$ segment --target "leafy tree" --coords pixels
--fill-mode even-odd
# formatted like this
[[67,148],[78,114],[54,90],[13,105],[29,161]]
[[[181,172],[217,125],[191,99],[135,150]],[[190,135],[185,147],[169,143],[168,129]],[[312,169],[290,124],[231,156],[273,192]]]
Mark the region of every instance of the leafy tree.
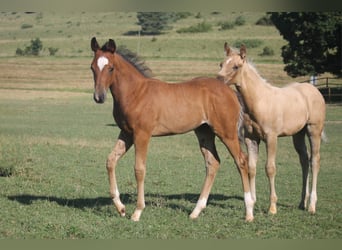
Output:
[[161,34],[163,30],[170,29],[171,27],[167,24],[173,19],[173,15],[172,13],[164,12],[138,12],[137,15],[138,21],[138,25],[142,26],[141,27],[141,34],[146,35],[157,35]]
[[26,46],[24,50],[20,48],[17,48],[16,53],[16,55],[22,55],[20,56],[31,55],[38,56],[40,51],[42,50],[43,46],[42,42],[39,38],[35,38],[37,39],[31,40],[31,45],[27,46]]
[[31,45],[32,46],[28,47],[30,51],[29,55],[30,54],[31,54],[35,56],[38,56],[40,51],[42,50],[43,46],[43,45],[40,39],[38,38],[34,39],[36,40],[31,40]]
[[285,70],[290,76],[294,77],[306,75],[310,74],[315,75],[327,72],[337,75],[341,75],[341,63],[342,59],[341,54],[341,28],[342,18],[340,12],[284,12],[280,13],[271,13],[270,18],[283,37],[289,43],[282,47],[282,54],[283,60],[286,65]]

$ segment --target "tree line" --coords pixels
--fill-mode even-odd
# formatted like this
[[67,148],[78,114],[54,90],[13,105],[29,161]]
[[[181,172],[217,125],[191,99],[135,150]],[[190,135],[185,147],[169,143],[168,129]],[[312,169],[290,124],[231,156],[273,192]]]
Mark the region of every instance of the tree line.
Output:
[[[341,40],[342,34],[342,19],[341,12],[270,12],[259,20],[268,25],[273,24],[288,43],[282,47],[282,55],[286,73],[293,77],[309,75],[317,75],[328,72],[338,76],[342,76],[341,67],[342,61],[341,48],[342,44]],[[185,12],[178,13],[158,12],[137,12],[138,23],[141,27],[141,35],[158,35],[171,28],[171,23],[179,19],[184,18],[192,14]]]

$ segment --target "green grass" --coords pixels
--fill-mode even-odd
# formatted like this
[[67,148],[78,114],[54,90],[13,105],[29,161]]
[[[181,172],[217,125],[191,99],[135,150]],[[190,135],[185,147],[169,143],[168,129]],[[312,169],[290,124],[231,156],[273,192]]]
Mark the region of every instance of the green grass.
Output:
[[[196,18],[195,14],[171,24],[173,28],[162,35],[157,36],[157,41],[153,42],[153,36],[129,36],[123,35],[129,31],[139,31],[136,14],[132,12],[125,13],[121,12],[107,13],[82,13],[64,14],[47,12],[31,14],[18,13],[0,13],[0,36],[3,41],[0,56],[14,56],[17,47],[22,48],[29,44],[31,39],[40,38],[45,48],[41,55],[49,56],[48,47],[59,48],[56,56],[70,57],[88,56],[92,54],[89,48],[89,42],[92,36],[96,36],[101,44],[110,38],[114,38],[118,45],[124,45],[133,50],[139,50],[139,54],[147,58],[195,58],[216,60],[222,57],[223,45],[225,41],[231,44],[240,39],[265,39],[265,46],[271,46],[277,53],[272,59],[281,63],[280,48],[285,42],[274,27],[265,27],[254,24],[265,13],[253,12],[239,13],[201,14],[202,18]],[[204,22],[214,28],[208,32],[195,34],[177,33],[177,30],[198,25]],[[221,31],[219,23],[225,21],[234,21],[239,16],[243,16],[247,23],[231,30]],[[262,47],[250,49],[250,53],[257,59],[257,55],[262,52]],[[31,24],[33,28],[25,29],[20,28],[24,24]]]
[[[119,132],[112,119],[112,104],[110,99],[103,105],[95,105],[92,99],[93,80],[89,68],[92,55],[89,46],[90,39],[94,34],[103,42],[110,37],[134,50],[139,47],[156,77],[173,82],[201,75],[215,75],[220,61],[223,57],[222,49],[224,41],[234,41],[238,39],[264,39],[263,46],[248,51],[258,60],[257,68],[270,82],[283,83],[291,80],[282,70],[280,47],[283,41],[274,27],[253,26],[255,21],[264,13],[243,13],[247,24],[225,31],[219,31],[218,22],[224,20],[233,21],[242,13],[210,15],[206,13],[201,20],[193,16],[175,23],[173,29],[152,42],[152,37],[137,38],[121,35],[125,32],[136,29],[135,13],[77,13],[73,15],[48,13],[27,15],[22,13],[1,13],[0,32],[2,47],[0,54],[0,161],[0,170],[11,171],[10,177],[0,177],[0,238],[13,239],[39,239],[43,238],[66,239],[140,239],[341,239],[341,222],[342,195],[339,188],[341,181],[341,131],[342,111],[340,105],[328,105],[326,130],[329,141],[321,146],[322,167],[319,176],[317,214],[313,216],[305,211],[297,210],[300,194],[301,170],[289,137],[280,139],[277,161],[278,171],[276,182],[279,201],[278,214],[274,216],[268,215],[268,183],[264,172],[265,150],[262,144],[258,166],[257,183],[258,199],[255,209],[255,222],[244,223],[243,193],[240,178],[231,158],[221,143],[217,143],[222,165],[211,193],[207,207],[197,220],[193,221],[188,218],[197,201],[205,175],[204,163],[193,133],[171,137],[153,138],[149,149],[146,182],[146,208],[139,223],[130,222],[129,217],[133,212],[136,200],[136,187],[133,168],[134,160],[134,150],[129,151],[119,164],[117,170],[118,181],[123,200],[127,208],[127,218],[119,217],[109,197],[108,183],[105,165],[107,155],[111,151]],[[46,50],[41,57],[13,57],[16,47],[22,47],[35,37],[40,37],[44,46],[60,48],[56,57],[49,57]],[[193,25],[204,20],[213,25],[213,30],[207,33],[195,34],[177,34],[176,29]],[[269,46],[274,49],[276,55],[266,60],[257,56],[264,46]],[[34,26],[28,29],[21,29],[21,25],[26,23]]]
[[[0,202],[2,209],[0,238],[110,238],[121,239],[136,238],[166,239],[189,238],[194,239],[259,238],[314,239],[341,238],[341,195],[338,188],[342,174],[339,165],[341,158],[339,137],[341,130],[340,124],[328,122],[326,128],[330,143],[322,145],[322,167],[319,177],[317,214],[313,216],[306,212],[297,209],[300,193],[300,167],[289,137],[280,139],[277,163],[278,163],[277,189],[279,198],[279,210],[276,216],[267,215],[268,201],[268,186],[262,165],[266,162],[264,149],[262,145],[257,178],[258,200],[255,210],[255,223],[244,223],[244,210],[241,183],[236,169],[222,144],[218,142],[218,149],[223,162],[213,188],[207,207],[196,221],[187,219],[197,200],[205,173],[204,166],[195,137],[192,133],[171,137],[153,138],[150,145],[146,183],[146,208],[139,223],[132,222],[127,218],[120,218],[109,199],[107,177],[105,169],[105,159],[115,141],[118,131],[117,127],[113,126],[110,101],[104,105],[95,105],[89,96],[84,96],[65,99],[13,100],[0,101],[1,110],[0,141],[1,167],[8,165],[14,166],[14,174],[10,177],[0,177]],[[134,175],[133,171],[134,155],[132,150],[120,162],[117,170],[119,185],[127,210],[128,216],[132,214],[136,200]],[[334,120],[342,121],[342,111],[335,106],[328,106],[328,114],[334,113]]]

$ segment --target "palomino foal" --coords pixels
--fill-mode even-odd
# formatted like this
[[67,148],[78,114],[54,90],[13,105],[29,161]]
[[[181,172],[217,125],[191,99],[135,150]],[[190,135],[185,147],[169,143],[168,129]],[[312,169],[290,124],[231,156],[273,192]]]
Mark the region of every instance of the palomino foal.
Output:
[[241,109],[237,97],[232,89],[216,79],[210,78],[196,78],[180,84],[170,84],[148,77],[136,61],[131,61],[122,54],[116,50],[115,42],[111,39],[100,49],[95,37],[91,41],[91,47],[94,53],[94,57],[91,66],[95,83],[94,99],[96,103],[103,103],[106,97],[106,93],[109,88],[113,98],[113,116],[121,131],[113,151],[109,154],[106,167],[108,172],[110,187],[110,193],[115,206],[121,216],[125,216],[125,207],[121,201],[116,179],[115,170],[118,161],[133,144],[135,148],[135,175],[137,183],[137,191],[138,195],[136,208],[132,216],[132,220],[138,221],[145,206],[144,191],[144,181],[146,170],[147,149],[151,137],[185,133],[194,130],[199,142],[201,151],[204,157],[206,166],[206,176],[198,202],[190,217],[195,219],[206,206],[209,194],[217,171],[219,167],[219,158],[215,145],[215,135],[217,135],[225,145],[234,159],[241,176],[244,192],[247,222],[253,220],[253,202],[249,187],[247,158],[241,149],[238,136],[239,126],[243,125],[240,119]]
[[[251,191],[254,201],[256,201],[255,178],[258,153],[260,140],[265,141],[267,152],[266,172],[268,176],[270,187],[270,203],[269,212],[273,214],[277,212],[276,201],[277,203],[277,197],[275,189],[275,183],[276,167],[275,163],[277,144],[277,137],[282,136],[292,136],[295,149],[299,156],[302,169],[302,190],[301,201],[299,207],[304,210],[307,206],[307,202],[310,195],[310,204],[308,208],[309,212],[315,213],[316,209],[317,193],[316,194],[317,178],[320,167],[320,147],[324,124],[326,108],[324,99],[318,90],[310,84],[306,83],[293,83],[281,88],[273,86],[268,83],[258,74],[256,70],[246,59],[246,48],[243,44],[240,49],[240,53],[234,51],[225,43],[224,48],[227,56],[218,75],[227,84],[234,84],[240,93],[245,104],[250,118],[251,130],[255,137],[246,136],[246,143],[249,155],[249,170]],[[308,136],[311,148],[310,163],[305,142],[305,135]],[[312,168],[312,185],[311,196],[309,193],[309,168],[310,164]]]

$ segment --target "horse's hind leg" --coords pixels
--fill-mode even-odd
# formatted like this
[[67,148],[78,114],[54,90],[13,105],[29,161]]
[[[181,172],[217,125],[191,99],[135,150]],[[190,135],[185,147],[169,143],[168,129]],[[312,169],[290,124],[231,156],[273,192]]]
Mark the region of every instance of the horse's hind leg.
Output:
[[270,192],[270,202],[269,213],[274,214],[278,213],[277,212],[277,198],[275,186],[276,167],[275,162],[277,146],[277,136],[273,135],[268,135],[266,144],[267,154],[266,173],[269,180]]
[[299,208],[304,210],[306,208],[308,199],[309,197],[309,181],[308,177],[309,173],[309,161],[307,149],[305,142],[305,129],[304,129],[297,133],[297,134],[293,135],[293,142],[295,149],[299,156],[300,162],[302,169],[302,189],[301,200],[299,206]]
[[308,125],[307,127],[308,133],[311,149],[311,157],[312,179],[312,188],[310,196],[310,202],[309,206],[308,211],[313,214],[316,212],[317,192],[316,190],[317,186],[317,181],[318,175],[320,168],[320,149],[321,139],[322,129],[315,125]]
[[117,141],[112,152],[108,155],[107,162],[106,166],[108,174],[110,186],[110,194],[115,206],[117,210],[121,216],[125,216],[125,207],[122,203],[120,199],[120,195],[118,190],[115,172],[115,170],[117,163],[122,156],[127,152],[132,145],[132,137],[126,134],[121,131]]
[[201,151],[204,157],[206,166],[206,175],[205,179],[200,196],[195,208],[191,214],[190,213],[190,218],[194,219],[198,217],[201,212],[206,206],[209,194],[213,184],[220,162],[219,157],[216,150],[215,141],[215,135],[209,126],[203,125],[196,129],[195,133],[198,139]]

